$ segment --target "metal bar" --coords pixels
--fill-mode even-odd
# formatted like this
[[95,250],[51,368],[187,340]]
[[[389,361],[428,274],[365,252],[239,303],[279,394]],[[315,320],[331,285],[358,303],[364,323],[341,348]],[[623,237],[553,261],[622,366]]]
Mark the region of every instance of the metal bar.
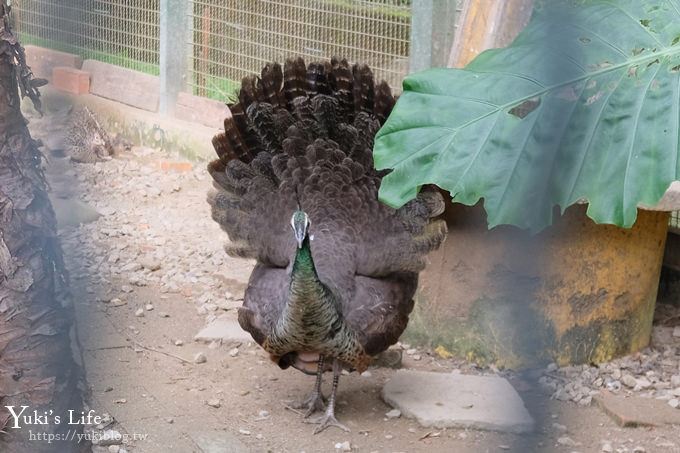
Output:
[[174,114],[178,94],[185,89],[186,71],[186,35],[188,28],[186,9],[186,4],[184,0],[160,0],[160,102],[159,109],[160,113],[170,115]]
[[434,0],[412,0],[412,7],[410,66],[409,71],[411,73],[422,71],[430,68],[432,64],[432,41]]

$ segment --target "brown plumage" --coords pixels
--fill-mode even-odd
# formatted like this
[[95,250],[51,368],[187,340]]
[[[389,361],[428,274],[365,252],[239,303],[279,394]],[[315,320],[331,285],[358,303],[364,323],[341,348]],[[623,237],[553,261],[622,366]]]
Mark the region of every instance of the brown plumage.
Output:
[[371,70],[365,65],[350,67],[346,60],[305,64],[301,58],[285,62],[283,72],[279,64],[266,65],[259,77],[244,77],[238,103],[229,106],[233,116],[225,120],[225,132],[212,140],[219,158],[208,165],[216,187],[209,196],[213,217],[232,239],[226,250],[232,255],[257,259],[239,315],[239,322],[282,368],[293,366],[308,373],[319,372],[318,384],[308,405],[308,414],[319,406],[320,374],[332,363],[335,376],[333,390],[322,426],[338,425],[332,410],[340,367],[364,371],[372,357],[396,342],[405,328],[412,309],[419,271],[425,266],[425,254],[438,247],[447,235],[444,221],[432,219],[443,212],[443,199],[437,191],[427,187],[413,200],[397,211],[379,202],[377,195],[383,173],[373,169],[372,149],[374,136],[389,114],[395,101],[386,82],[375,85]]
[[91,111],[87,106],[73,112],[68,124],[66,134],[66,150],[72,160],[83,163],[92,163],[103,160],[110,159],[115,152],[114,145],[108,133],[95,113]]

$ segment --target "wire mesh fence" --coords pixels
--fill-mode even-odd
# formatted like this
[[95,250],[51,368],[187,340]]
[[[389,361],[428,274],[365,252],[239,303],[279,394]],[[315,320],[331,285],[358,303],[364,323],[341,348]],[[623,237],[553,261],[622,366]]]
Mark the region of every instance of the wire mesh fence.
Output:
[[675,211],[671,213],[671,214],[669,222],[669,229],[675,233],[680,235],[680,213],[679,211]]
[[[259,71],[265,63],[299,55],[308,60],[341,56],[352,62],[367,63],[372,67],[377,78],[385,80],[398,90],[408,68],[411,9],[411,0],[188,0],[185,13],[189,15],[188,45],[191,58],[187,65],[187,90],[200,96],[226,100],[233,94],[242,77]],[[14,25],[23,43],[55,49],[157,75],[159,71],[159,17],[160,0],[13,0]]]
[[408,69],[410,22],[410,1],[393,0],[194,0],[191,22],[194,26],[191,38],[193,50],[193,63],[189,71],[188,80],[193,92],[201,96],[223,99],[231,93],[244,75],[257,72],[269,61],[281,61],[293,55],[303,56],[307,61],[329,59],[333,56],[345,57],[351,62],[359,61],[371,65],[377,78],[386,80],[391,86],[398,88]]
[[86,59],[90,58],[157,75],[159,71],[159,0],[16,0],[12,1],[14,27],[24,45],[31,44],[76,54]]

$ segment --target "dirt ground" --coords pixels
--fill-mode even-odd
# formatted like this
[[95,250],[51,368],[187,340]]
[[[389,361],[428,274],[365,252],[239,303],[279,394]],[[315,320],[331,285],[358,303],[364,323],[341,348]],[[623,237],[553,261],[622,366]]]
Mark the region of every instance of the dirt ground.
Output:
[[[90,393],[90,406],[99,414],[110,413],[116,422],[109,426],[127,437],[122,444],[96,447],[94,451],[163,452],[341,452],[345,441],[357,452],[600,452],[608,441],[616,452],[680,452],[680,427],[667,425],[653,428],[620,428],[596,406],[581,407],[576,404],[551,400],[543,395],[528,377],[509,376],[538,424],[533,434],[522,435],[470,430],[425,428],[405,417],[389,419],[384,415],[391,409],[380,397],[381,388],[395,371],[387,368],[370,368],[370,376],[350,375],[341,377],[337,418],[352,430],[348,434],[333,427],[313,436],[314,425],[303,423],[299,415],[285,408],[284,402],[305,398],[315,379],[293,370],[283,371],[271,363],[261,349],[253,343],[213,344],[196,343],[192,337],[216,315],[235,317],[253,262],[228,257],[221,248],[228,237],[212,222],[205,196],[211,184],[203,163],[186,172],[160,171],[159,160],[182,160],[159,151],[137,148],[110,161],[96,164],[74,164],[60,153],[53,137],[60,132],[60,112],[44,118],[32,117],[29,126],[34,136],[46,142],[47,171],[60,221],[60,234],[70,272],[79,336]],[[404,352],[403,368],[434,371],[491,372],[442,358],[420,348],[421,361]],[[194,363],[198,353],[204,353],[205,363]]]

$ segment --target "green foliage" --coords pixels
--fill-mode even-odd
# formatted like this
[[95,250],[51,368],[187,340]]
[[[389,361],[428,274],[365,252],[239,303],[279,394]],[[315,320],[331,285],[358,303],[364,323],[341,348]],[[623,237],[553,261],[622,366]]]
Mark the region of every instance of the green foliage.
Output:
[[484,51],[463,70],[436,69],[413,75],[404,80],[404,91],[393,112],[377,136],[374,156],[377,169],[394,169],[383,181],[379,194],[384,202],[396,208],[416,196],[419,186],[432,183],[450,192],[454,201],[471,205],[483,198],[489,225],[511,224],[537,231],[551,223],[554,205],[563,209],[583,198],[589,201],[588,215],[597,222],[630,227],[636,219],[638,202],[654,206],[672,181],[680,178],[679,144],[680,114],[680,4],[675,0],[608,0],[573,1],[553,0],[539,3],[530,23],[509,48]]

